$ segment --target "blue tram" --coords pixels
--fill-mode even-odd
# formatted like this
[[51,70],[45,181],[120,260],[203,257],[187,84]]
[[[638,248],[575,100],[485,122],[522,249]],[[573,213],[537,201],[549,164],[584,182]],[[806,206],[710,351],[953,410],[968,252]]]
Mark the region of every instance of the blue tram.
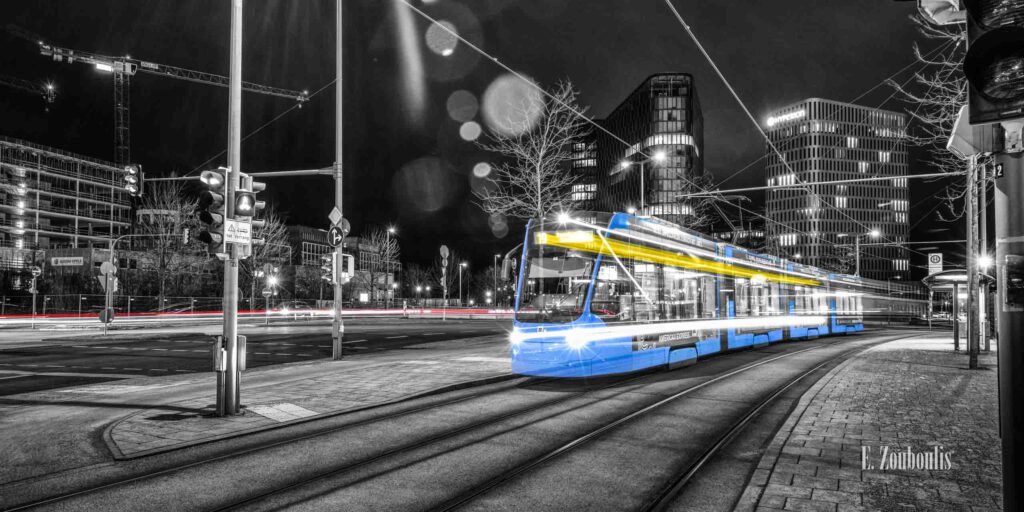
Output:
[[510,335],[512,371],[523,375],[579,377],[630,372],[663,365],[671,367],[693,363],[701,356],[785,340],[863,331],[864,282],[857,277],[830,273],[709,239],[702,235],[658,219],[625,214],[584,213],[528,223],[517,280],[514,327]]

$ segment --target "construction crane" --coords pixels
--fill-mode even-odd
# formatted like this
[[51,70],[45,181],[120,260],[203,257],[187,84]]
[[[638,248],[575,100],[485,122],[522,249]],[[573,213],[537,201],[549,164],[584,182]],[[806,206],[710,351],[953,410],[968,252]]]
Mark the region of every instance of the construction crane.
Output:
[[56,96],[56,91],[53,83],[46,83],[42,84],[18,78],[0,75],[0,85],[6,86],[26,92],[40,95],[45,101],[45,108],[48,113],[50,105],[54,103]]
[[[115,163],[121,166],[131,163],[130,152],[130,102],[129,89],[131,77],[140,72],[178,79],[198,83],[228,87],[229,79],[224,76],[192,70],[124,57],[109,56],[57,47],[38,41],[40,53],[45,56],[51,56],[54,61],[72,63],[77,62],[94,65],[97,70],[112,73],[114,82],[115,133]],[[261,85],[243,81],[242,89],[249,92],[291,99],[298,102],[300,106],[309,99],[308,91],[297,91]]]

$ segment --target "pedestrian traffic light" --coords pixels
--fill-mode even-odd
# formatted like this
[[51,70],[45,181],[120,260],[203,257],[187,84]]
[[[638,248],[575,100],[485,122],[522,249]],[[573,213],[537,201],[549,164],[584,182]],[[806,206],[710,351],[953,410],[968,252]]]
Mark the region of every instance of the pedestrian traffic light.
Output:
[[143,175],[140,165],[126,165],[124,168],[123,182],[124,180],[124,189],[133,197],[142,197]]
[[968,16],[968,50],[964,60],[964,71],[968,84],[968,96],[971,124],[984,124],[1016,119],[1024,117],[1024,3],[1019,0],[964,0]]
[[199,218],[206,226],[196,235],[198,240],[207,244],[209,252],[215,254],[222,259],[227,258],[227,248],[224,240],[223,227],[226,216],[225,191],[227,176],[227,169],[222,167],[215,170],[208,170],[201,173],[200,180],[207,187],[200,196],[198,205],[200,209]]
[[265,220],[255,218],[265,208],[266,203],[257,199],[256,194],[266,189],[265,183],[254,181],[252,177],[244,174],[240,175],[239,187],[234,196],[234,220],[250,223],[251,232],[251,242],[240,247],[240,257],[244,259],[252,256],[252,245],[261,245],[267,241],[260,237],[262,229],[265,225]]

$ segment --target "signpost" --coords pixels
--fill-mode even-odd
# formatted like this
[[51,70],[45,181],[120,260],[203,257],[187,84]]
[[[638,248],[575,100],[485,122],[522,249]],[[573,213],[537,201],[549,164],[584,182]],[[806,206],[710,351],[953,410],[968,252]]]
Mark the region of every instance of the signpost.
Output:
[[101,264],[100,271],[103,276],[99,278],[105,293],[105,304],[107,305],[99,315],[99,320],[104,324],[104,335],[106,335],[108,325],[114,320],[114,308],[109,305],[112,304],[113,294],[117,288],[117,280],[116,276],[117,268],[113,263],[106,261]]
[[340,251],[345,238],[350,231],[350,222],[342,216],[340,209],[336,206],[331,212],[328,217],[332,224],[328,232],[328,243],[336,250],[332,260],[334,279],[334,295],[332,331],[332,358],[339,361],[342,357],[342,346],[344,331],[344,326],[342,316],[342,287],[345,281],[340,271],[338,262],[342,259]]
[[930,275],[938,273],[943,271],[943,253],[928,253],[928,274]]
[[33,265],[30,270],[32,277],[30,292],[32,295],[32,318],[31,327],[34,329],[36,314],[36,300],[38,291],[37,286],[38,277],[40,276],[42,271],[41,267]]
[[265,300],[265,325],[269,326],[269,299],[273,293],[271,289],[267,288],[264,288],[261,293]]
[[227,243],[242,244],[249,245],[252,240],[252,226],[250,222],[231,220],[229,219],[224,221],[224,239]]
[[446,313],[448,292],[447,283],[446,270],[450,251],[446,245],[442,245],[440,248],[440,254],[442,258],[442,269],[441,267],[442,275],[443,299],[443,311],[442,320],[446,322]]

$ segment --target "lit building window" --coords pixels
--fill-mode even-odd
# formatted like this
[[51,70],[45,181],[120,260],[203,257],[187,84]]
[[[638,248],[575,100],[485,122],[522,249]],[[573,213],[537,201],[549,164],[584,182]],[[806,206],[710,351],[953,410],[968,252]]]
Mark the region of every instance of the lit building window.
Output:
[[879,161],[882,163],[890,163],[891,159],[891,152],[885,151],[880,151],[879,154]]

